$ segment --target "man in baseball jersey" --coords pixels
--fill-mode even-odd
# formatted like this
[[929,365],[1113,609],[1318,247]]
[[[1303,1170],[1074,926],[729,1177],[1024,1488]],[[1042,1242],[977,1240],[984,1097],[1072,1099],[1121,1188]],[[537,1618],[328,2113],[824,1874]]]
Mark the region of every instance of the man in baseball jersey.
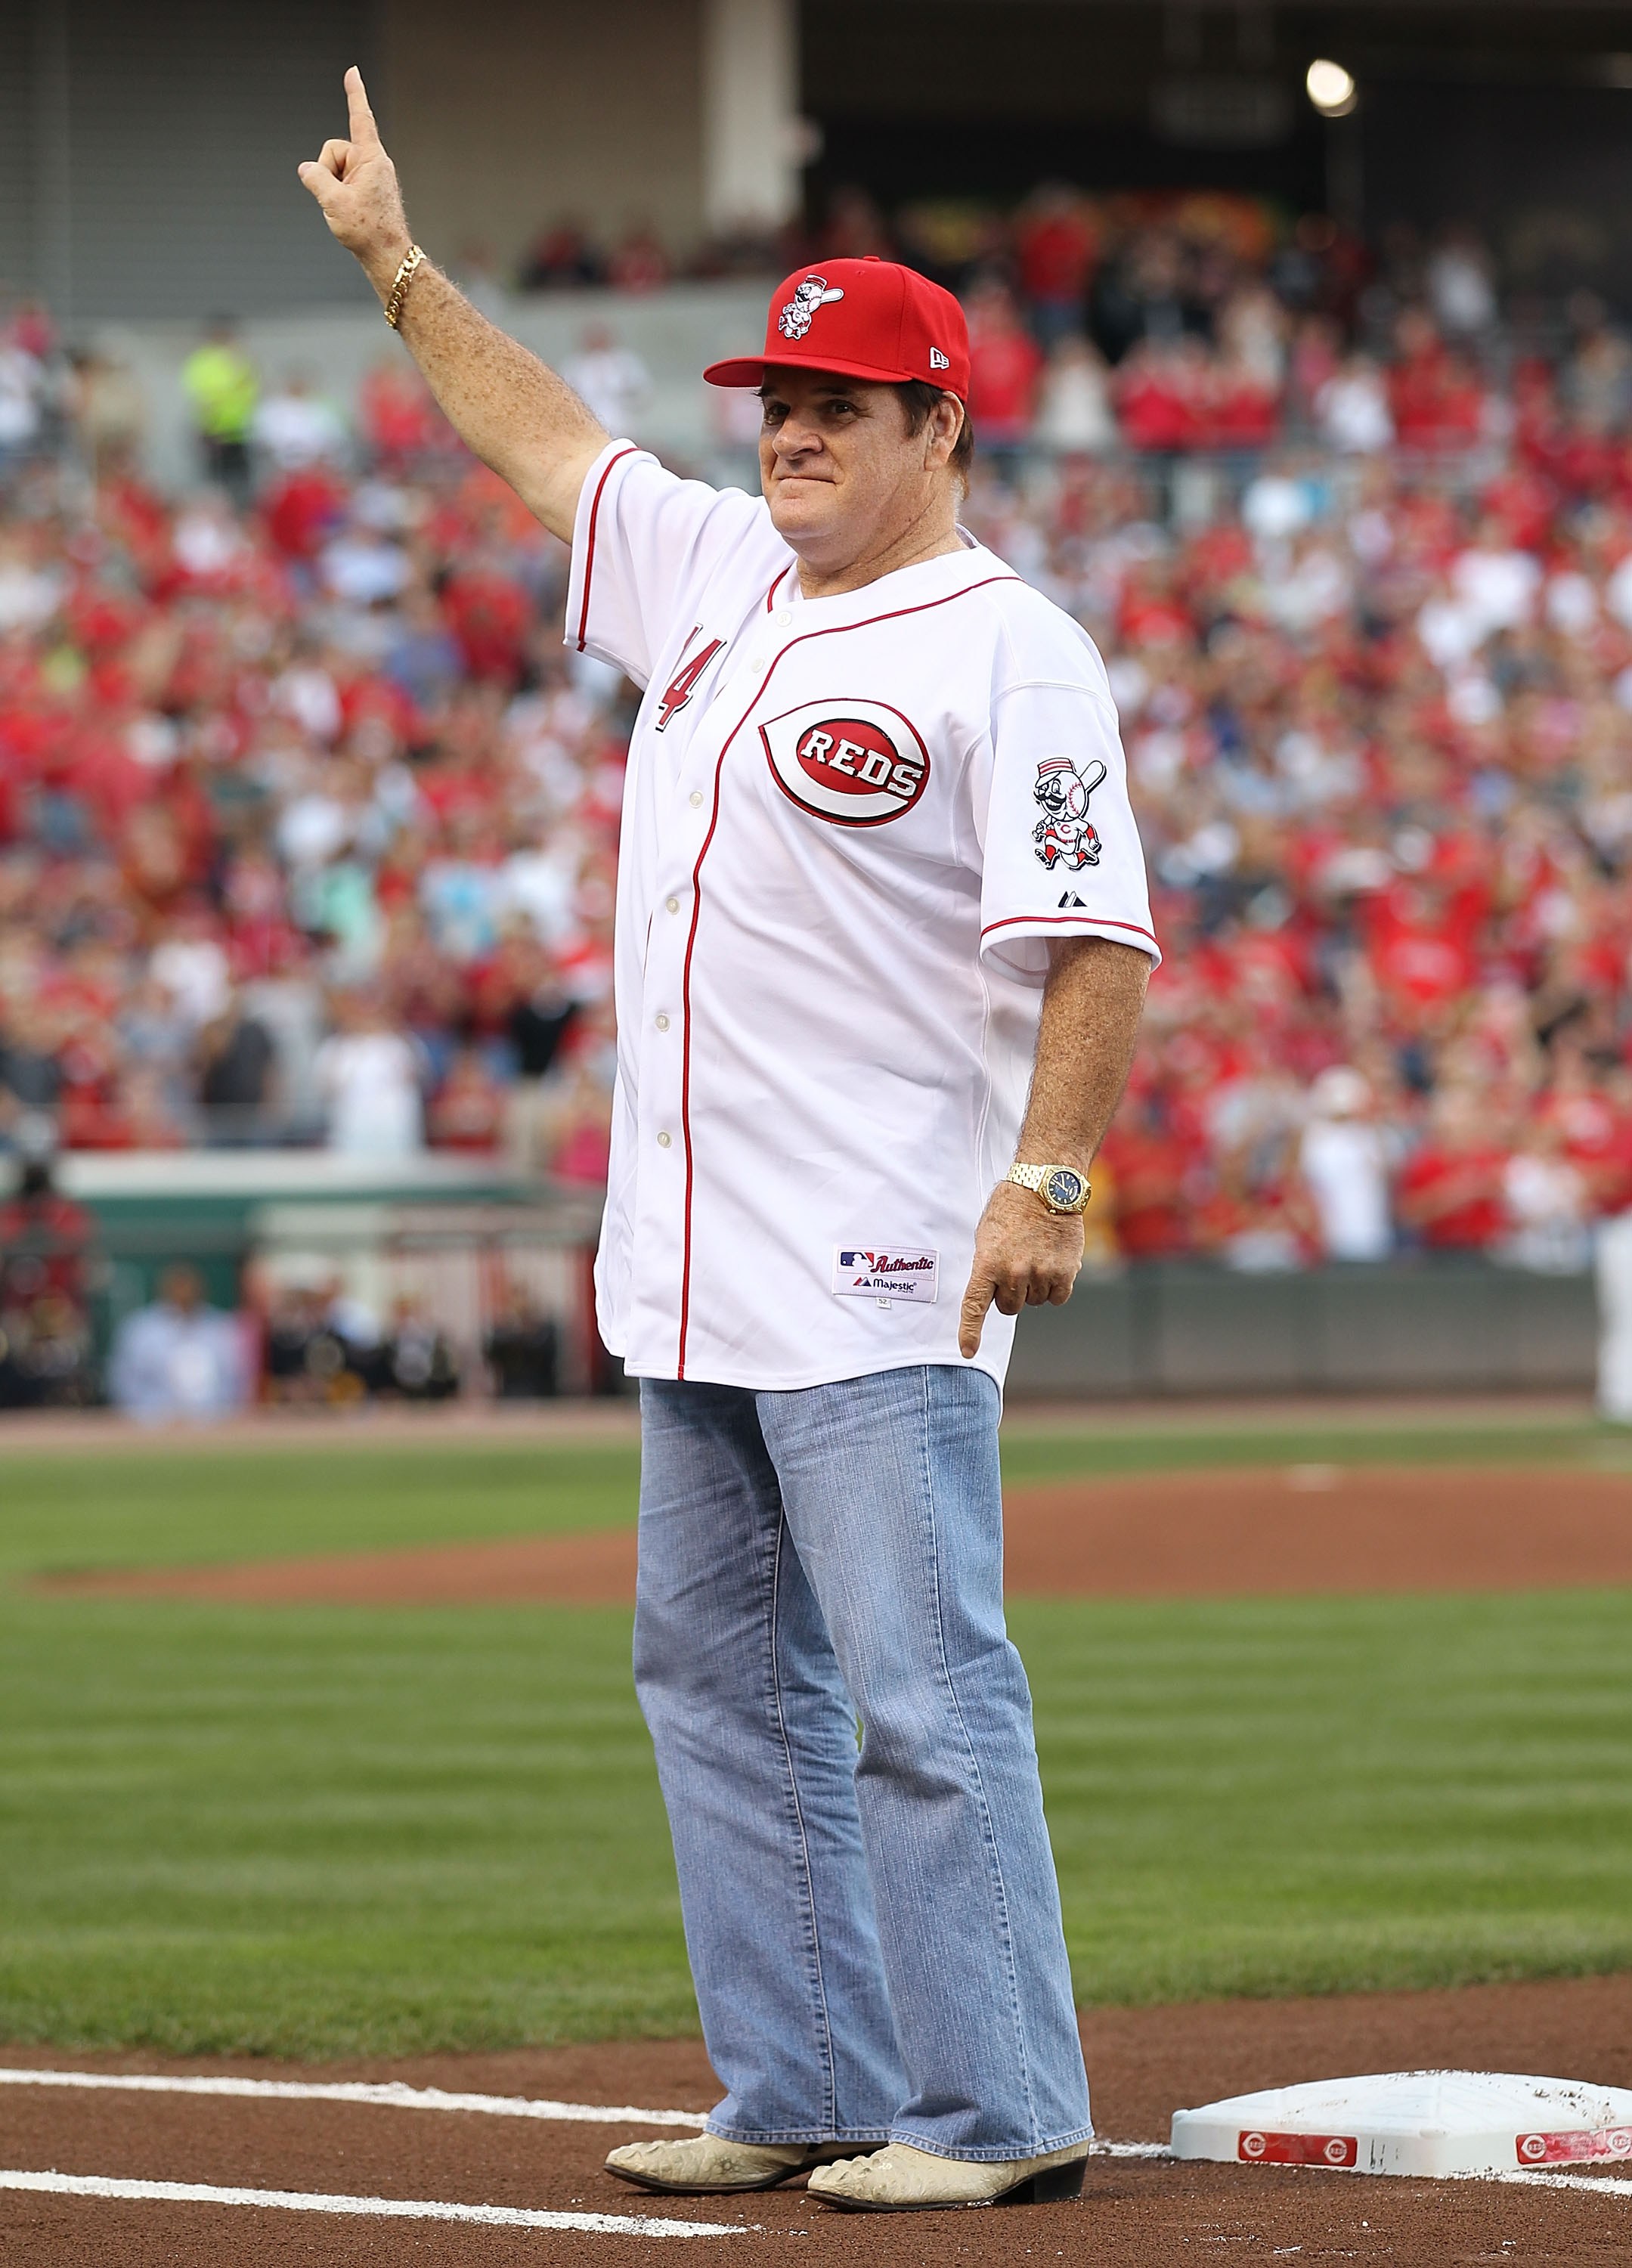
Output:
[[1124,1081],[1155,941],[1106,673],[1084,633],[957,526],[968,451],[967,330],[951,295],[891,262],[839,259],[790,276],[774,296],[765,349],[705,373],[762,395],[761,499],[677,478],[630,441],[609,438],[558,378],[481,317],[415,248],[359,77],[349,74],[350,132],[300,170],[336,237],[357,254],[458,431],[573,550],[567,635],[646,688],[629,752],[617,893],[618,1075],[610,1183],[597,1276],[602,1334],[642,1384],[643,1460],[635,1668],[667,1804],[705,2043],[727,2091],[701,2137],[615,2149],[608,2169],[647,2189],[716,2193],[767,2187],[811,2169],[811,2193],[855,2210],[903,2210],[1076,2194],[1092,2129],[1021,1665],[1003,1631],[997,1428],[1002,1381],[1019,1307],[1068,1298],[1081,1260],[1089,1166]]

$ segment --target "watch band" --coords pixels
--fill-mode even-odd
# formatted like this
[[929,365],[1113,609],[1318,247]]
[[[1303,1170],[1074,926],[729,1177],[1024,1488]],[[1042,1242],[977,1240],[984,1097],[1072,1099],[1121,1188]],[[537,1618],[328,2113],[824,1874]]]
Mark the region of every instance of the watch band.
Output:
[[1008,1180],[1037,1194],[1048,1211],[1059,1214],[1080,1214],[1086,1209],[1092,1193],[1088,1177],[1070,1167],[1056,1164],[1016,1164],[1009,1170]]

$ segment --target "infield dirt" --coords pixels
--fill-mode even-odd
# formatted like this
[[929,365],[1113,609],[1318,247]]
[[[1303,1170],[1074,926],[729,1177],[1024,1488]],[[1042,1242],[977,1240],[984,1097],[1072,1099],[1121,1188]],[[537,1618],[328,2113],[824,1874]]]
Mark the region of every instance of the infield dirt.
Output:
[[[1095,2160],[1079,2202],[1041,2207],[880,2219],[837,2215],[792,2187],[735,2202],[646,2198],[600,2173],[600,2159],[629,2130],[354,2105],[91,2094],[6,2087],[0,2106],[4,2162],[101,2176],[665,2216],[754,2227],[754,2235],[680,2250],[687,2264],[800,2258],[915,2268],[944,2262],[1073,2262],[1123,2268],[1222,2259],[1392,2262],[1407,2268],[1475,2262],[1621,2264],[1632,2257],[1632,2179],[1605,2178],[1602,2194],[1359,2177],[1315,2169]],[[1253,2088],[1380,2069],[1447,2065],[1576,2075],[1632,2087],[1632,1977],[1388,1995],[1089,2012],[1083,2023],[1099,2131],[1109,2139],[1164,2140],[1173,2110]],[[627,2268],[673,2255],[674,2240],[358,2221],[257,2209],[0,2195],[0,2257],[37,2268],[370,2268],[389,2261],[425,2268]],[[253,2078],[390,2079],[472,2092],[703,2109],[716,2090],[700,2043],[679,2040],[301,2068],[270,2064],[0,2051],[0,2061],[51,2068],[237,2073]]]
[[[1310,1464],[1012,1485],[1005,1496],[1006,1584],[1014,1594],[1158,1597],[1335,1592],[1498,1591],[1632,1583],[1632,1473],[1535,1467],[1345,1466]],[[48,1578],[50,1589],[232,1602],[417,1607],[525,1603],[629,1604],[635,1596],[635,1532],[623,1529],[187,1568],[99,1571]]]

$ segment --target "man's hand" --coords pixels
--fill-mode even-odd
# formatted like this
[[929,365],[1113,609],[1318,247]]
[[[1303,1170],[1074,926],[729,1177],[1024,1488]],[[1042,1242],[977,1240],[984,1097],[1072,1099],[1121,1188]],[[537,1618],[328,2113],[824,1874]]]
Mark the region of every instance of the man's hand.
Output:
[[298,169],[300,180],[318,202],[332,234],[357,258],[384,303],[411,240],[394,166],[384,149],[359,70],[354,65],[343,78],[349,114],[349,140],[327,140],[317,161],[303,163]]
[[960,1311],[959,1349],[966,1359],[972,1359],[979,1350],[986,1313],[994,1303],[1003,1314],[1016,1314],[1026,1305],[1063,1304],[1069,1300],[1084,1259],[1084,1234],[1082,1216],[1052,1214],[1035,1193],[1006,1181],[994,1189],[977,1229],[973,1269]]

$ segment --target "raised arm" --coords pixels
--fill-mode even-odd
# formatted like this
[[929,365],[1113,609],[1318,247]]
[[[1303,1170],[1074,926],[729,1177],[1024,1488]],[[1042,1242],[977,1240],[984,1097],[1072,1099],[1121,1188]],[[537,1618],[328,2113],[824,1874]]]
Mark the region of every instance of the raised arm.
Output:
[[[1127,1080],[1151,963],[1142,951],[1101,938],[1052,940],[1031,1092],[1018,1153],[1019,1162],[1069,1165],[1086,1176]],[[1013,1315],[1027,1304],[1062,1304],[1069,1299],[1083,1260],[1085,1236],[1080,1216],[1050,1214],[1034,1193],[1006,1180],[993,1191],[978,1227],[973,1268],[961,1309],[959,1344],[966,1359],[976,1353],[989,1307]]]
[[[414,272],[398,328],[445,415],[468,446],[514,489],[543,526],[570,542],[579,493],[587,471],[609,438],[577,395],[550,369],[482,315],[428,260]],[[318,202],[331,232],[358,260],[384,306],[412,242],[394,166],[384,149],[359,71],[354,67],[345,73],[350,138],[327,142],[317,161],[301,164],[298,176]]]

